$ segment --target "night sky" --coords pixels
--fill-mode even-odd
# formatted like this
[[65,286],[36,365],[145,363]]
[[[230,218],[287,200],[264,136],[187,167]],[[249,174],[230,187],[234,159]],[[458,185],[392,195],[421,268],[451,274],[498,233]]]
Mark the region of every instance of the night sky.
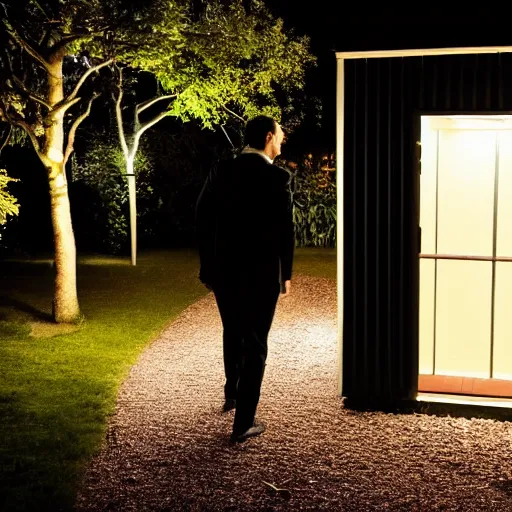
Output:
[[266,4],[275,15],[284,19],[286,27],[294,30],[297,35],[305,34],[311,36],[311,48],[318,58],[318,67],[309,74],[307,91],[322,98],[323,112],[322,130],[307,130],[302,136],[315,138],[315,145],[324,145],[328,151],[335,151],[336,66],[335,51],[422,48],[497,45],[512,45],[512,32],[508,18],[495,4],[487,3],[476,4],[470,7],[469,3],[445,6],[442,2],[435,3],[407,4],[401,7],[384,4],[373,6],[365,2],[346,3],[329,0],[315,0],[309,3],[303,3],[296,0],[266,0]]
[[490,45],[509,44],[512,39],[509,18],[493,3],[481,3],[471,7],[468,3],[446,6],[441,2],[434,4],[438,8],[423,4],[406,4],[402,7],[392,7],[386,4],[377,6],[364,2],[347,3],[330,0],[315,0],[308,4],[290,0],[266,0],[267,6],[277,15],[283,18],[289,28],[294,27],[299,34],[305,33],[311,36],[314,49],[337,51],[352,50],[391,49],[393,48],[449,46]]

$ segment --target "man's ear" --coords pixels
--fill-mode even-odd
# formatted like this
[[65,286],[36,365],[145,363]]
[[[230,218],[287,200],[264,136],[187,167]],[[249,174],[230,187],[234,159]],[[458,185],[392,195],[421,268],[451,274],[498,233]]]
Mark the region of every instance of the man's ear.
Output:
[[273,134],[272,132],[268,132],[266,138],[266,142],[267,144],[272,140]]

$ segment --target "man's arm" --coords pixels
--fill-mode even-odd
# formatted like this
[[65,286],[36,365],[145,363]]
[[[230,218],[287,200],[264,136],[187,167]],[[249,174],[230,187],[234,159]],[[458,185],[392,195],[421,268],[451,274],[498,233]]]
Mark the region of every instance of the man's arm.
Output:
[[211,287],[213,276],[214,253],[216,218],[215,212],[213,192],[213,187],[215,179],[215,170],[212,170],[208,176],[201,191],[197,201],[195,211],[197,240],[198,244],[200,263],[199,280],[209,288]]
[[282,217],[280,220],[281,229],[280,238],[280,253],[281,271],[282,293],[286,295],[290,292],[293,263],[294,250],[295,246],[295,232],[293,220],[292,200],[290,187],[288,182],[285,188],[285,193],[283,194]]

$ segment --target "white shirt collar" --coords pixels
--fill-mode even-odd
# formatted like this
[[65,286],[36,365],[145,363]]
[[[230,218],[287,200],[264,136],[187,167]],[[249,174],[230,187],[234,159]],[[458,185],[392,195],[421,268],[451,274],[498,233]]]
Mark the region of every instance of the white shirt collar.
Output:
[[263,157],[272,165],[273,161],[263,150],[260,150],[247,146],[242,150],[241,154],[257,154]]

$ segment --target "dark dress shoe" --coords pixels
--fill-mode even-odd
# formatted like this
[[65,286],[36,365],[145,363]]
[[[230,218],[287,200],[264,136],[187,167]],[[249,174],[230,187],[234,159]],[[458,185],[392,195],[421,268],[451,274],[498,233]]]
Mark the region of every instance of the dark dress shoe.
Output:
[[236,400],[234,399],[226,399],[224,404],[223,407],[223,412],[227,412],[236,408]]
[[233,432],[229,440],[233,443],[240,443],[245,442],[248,438],[258,436],[265,432],[266,428],[265,424],[256,420],[255,419],[253,426],[244,432],[240,433]]

